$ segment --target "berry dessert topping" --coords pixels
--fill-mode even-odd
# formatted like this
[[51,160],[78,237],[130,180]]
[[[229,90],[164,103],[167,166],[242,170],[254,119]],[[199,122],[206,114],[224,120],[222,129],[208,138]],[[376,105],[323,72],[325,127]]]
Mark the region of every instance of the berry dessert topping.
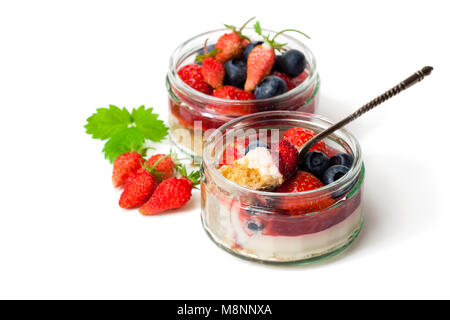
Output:
[[337,153],[330,158],[330,166],[337,165],[341,165],[345,166],[349,168],[352,166],[354,159],[354,158],[352,155],[344,153]]
[[[238,88],[232,86],[226,85],[217,89],[213,92],[212,96],[228,100],[254,100],[254,94]],[[244,115],[249,114],[255,111],[255,108],[253,104],[236,104],[231,106],[213,105],[208,105],[208,107],[222,114],[229,115]]]
[[204,46],[204,54],[197,57],[195,61],[202,62],[201,71],[204,81],[214,88],[222,87],[225,74],[225,69],[221,62],[217,61],[215,57],[218,51],[216,48],[209,52],[208,53],[207,44],[208,39],[206,39]]
[[202,56],[207,52],[213,52],[215,48],[215,44],[208,44],[206,48],[206,52],[204,47],[198,50],[197,53],[195,60],[195,63],[200,65],[202,64],[201,59],[202,61],[201,56]]
[[224,65],[226,73],[224,81],[225,84],[240,88],[243,88],[246,80],[247,71],[247,67],[246,63],[242,60],[237,59],[228,60]]
[[230,165],[225,165],[220,168],[222,175],[226,178],[242,186],[255,190],[272,190],[280,185],[297,171],[298,163],[298,154],[297,149],[285,140],[283,140],[274,146],[273,150],[269,149],[265,144],[249,148],[244,157],[236,160]]
[[237,139],[235,142],[228,144],[223,153],[221,158],[219,162],[219,167],[220,167],[226,164],[229,165],[233,164],[235,160],[239,159],[245,156],[246,153],[246,149],[249,144],[249,140],[247,139]]
[[300,165],[300,169],[307,172],[311,173],[317,177],[322,177],[322,175],[329,166],[329,160],[327,156],[323,153],[319,151],[309,151]]
[[279,77],[272,75],[273,76],[268,76],[263,79],[256,87],[254,93],[256,99],[263,99],[273,97],[285,93],[287,90],[287,85],[285,81]]
[[301,32],[293,29],[286,29],[279,32],[271,39],[267,36],[263,35],[259,21],[255,23],[254,28],[256,33],[263,37],[264,43],[253,48],[248,57],[247,64],[247,79],[244,88],[248,91],[253,91],[261,80],[268,75],[269,75],[276,61],[275,49],[278,50],[287,44],[280,44],[275,42],[276,37],[287,31],[293,31],[298,32],[308,37],[308,36]]
[[303,53],[294,49],[292,49],[282,54],[277,62],[277,69],[291,77],[296,77],[304,71],[306,67],[306,59]]
[[277,71],[275,71],[271,74],[274,76],[276,76],[280,78],[286,83],[287,91],[288,91],[296,87],[295,83],[294,85],[294,80],[285,74],[281,72]]
[[140,154],[134,151],[132,152],[128,152],[121,155],[116,158],[113,163],[113,174],[112,176],[113,186],[117,188],[121,186],[125,183],[129,176],[137,172],[142,166],[144,160]]
[[186,83],[186,84],[194,89],[203,93],[209,95],[213,92],[213,89],[205,80],[202,73],[202,66],[194,64],[189,64],[184,66],[178,70],[178,74],[182,81]]
[[250,141],[248,145],[245,150],[245,155],[249,153],[248,152],[258,147],[263,147],[269,149],[271,148],[265,143],[258,139],[256,140],[254,140]]
[[329,184],[338,180],[346,174],[349,170],[349,168],[343,165],[335,165],[331,166],[323,173],[322,178],[322,182],[325,184]]
[[246,63],[248,61],[248,57],[250,53],[255,47],[264,43],[264,41],[255,41],[257,42],[252,42],[247,45],[244,50],[243,55],[243,59]]
[[[324,196],[315,200],[302,200],[298,201],[292,200],[281,201],[278,205],[279,209],[287,210],[287,213],[291,215],[298,215],[318,211],[330,207],[334,203],[333,199],[327,196]],[[308,191],[323,187],[324,186],[319,179],[310,173],[302,171],[298,171],[295,176],[283,183],[277,190],[277,192],[290,193],[294,193]]]
[[274,153],[278,158],[278,165],[280,173],[283,175],[284,180],[286,180],[296,172],[298,167],[298,152],[296,148],[291,143],[286,140],[281,140],[274,148]]
[[144,205],[139,208],[139,212],[144,215],[153,215],[172,209],[176,209],[185,205],[190,199],[192,194],[192,190],[195,185],[199,184],[200,173],[199,171],[195,171],[188,175],[184,166],[182,172],[183,177],[179,178],[174,177],[163,181],[158,185],[150,198]]
[[242,31],[248,23],[254,19],[254,17],[246,22],[242,27],[238,29],[231,25],[224,25],[228,28],[233,32],[222,35],[218,40],[215,47],[218,51],[216,58],[219,62],[224,63],[229,60],[240,57],[244,50],[245,45],[244,41],[249,41],[248,37],[244,36],[242,33]]
[[[287,140],[296,147],[299,148],[305,143],[312,138],[315,134],[313,131],[303,128],[290,128],[284,133],[283,138],[283,139]],[[327,147],[324,141],[320,141],[312,147],[309,151],[317,150],[325,154],[327,154]]]
[[223,176],[239,185],[255,190],[270,189],[281,184],[283,181],[283,176],[279,170],[272,152],[265,147],[256,147],[248,152],[245,156],[235,161],[230,165],[225,165],[220,168],[220,170]]

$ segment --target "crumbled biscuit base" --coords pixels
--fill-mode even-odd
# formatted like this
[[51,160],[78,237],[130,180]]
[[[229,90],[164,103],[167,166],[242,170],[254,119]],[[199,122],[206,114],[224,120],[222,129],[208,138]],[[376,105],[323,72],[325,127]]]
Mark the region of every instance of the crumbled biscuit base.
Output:
[[265,188],[270,187],[274,184],[274,180],[272,176],[266,175],[262,176],[259,170],[255,168],[248,168],[248,162],[238,163],[235,161],[233,165],[225,165],[220,168],[222,175],[226,178],[241,186],[246,187],[250,189],[256,190],[260,190]]

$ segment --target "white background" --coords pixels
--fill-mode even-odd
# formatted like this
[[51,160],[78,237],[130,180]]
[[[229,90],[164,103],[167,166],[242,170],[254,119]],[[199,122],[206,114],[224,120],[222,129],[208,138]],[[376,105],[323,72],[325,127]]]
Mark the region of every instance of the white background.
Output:
[[[450,233],[449,68],[448,33],[450,29],[448,1],[310,1],[243,1],[209,2],[173,1],[0,1],[0,8],[0,192],[0,298],[205,298],[288,299],[345,298],[450,298]],[[154,108],[167,120],[167,99],[164,81],[170,54],[175,47],[189,37],[225,23],[237,25],[256,14],[263,27],[273,29],[298,28],[313,37],[305,43],[315,52],[322,81],[319,114],[338,120],[424,66],[431,65],[436,68],[430,77],[348,126],[361,142],[367,170],[364,201],[366,222],[359,239],[343,254],[325,263],[300,267],[274,267],[247,262],[234,257],[217,248],[201,228],[198,190],[186,208],[170,215],[143,217],[136,211],[124,211],[117,205],[120,193],[111,186],[111,166],[101,155],[102,144],[84,133],[85,120],[98,108],[113,104],[130,108],[143,105]]]

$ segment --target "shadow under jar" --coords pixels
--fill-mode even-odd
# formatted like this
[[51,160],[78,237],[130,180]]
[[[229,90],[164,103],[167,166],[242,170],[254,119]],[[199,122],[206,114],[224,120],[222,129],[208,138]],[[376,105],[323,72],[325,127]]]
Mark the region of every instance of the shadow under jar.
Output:
[[[204,144],[209,135],[216,129],[231,120],[244,115],[271,110],[296,110],[314,113],[318,98],[318,93],[320,82],[315,59],[311,51],[300,41],[296,38],[287,34],[282,34],[277,38],[277,42],[289,44],[283,49],[296,49],[304,53],[307,63],[303,76],[306,78],[299,85],[283,94],[271,98],[254,100],[228,100],[214,97],[195,90],[182,81],[176,72],[184,65],[193,63],[198,52],[203,46],[207,38],[209,44],[214,44],[221,35],[231,31],[227,29],[221,29],[207,32],[196,36],[181,44],[172,54],[169,64],[169,71],[166,78],[169,102],[169,121],[170,137],[173,143],[183,152],[193,157],[199,162],[201,158]],[[262,39],[252,29],[247,28],[242,32],[254,41]],[[264,29],[264,33],[276,34],[276,32]]]
[[[336,254],[345,249],[358,235],[363,222],[362,193],[364,170],[359,144],[353,135],[343,128],[324,140],[327,146],[328,154],[345,153],[352,155],[354,159],[352,166],[346,174],[334,182],[314,190],[295,193],[285,193],[257,191],[243,187],[225,178],[218,168],[224,151],[229,144],[247,137],[260,139],[262,135],[269,137],[266,141],[277,142],[288,128],[297,127],[309,129],[318,132],[332,125],[330,121],[318,115],[300,112],[271,111],[242,117],[229,122],[217,130],[206,142],[201,169],[202,176],[201,191],[202,223],[208,235],[221,248],[240,257],[267,263],[303,264],[318,261]],[[288,202],[290,207],[307,207],[309,203],[325,200],[332,199],[330,206],[318,211],[295,214],[285,212],[280,204]]]

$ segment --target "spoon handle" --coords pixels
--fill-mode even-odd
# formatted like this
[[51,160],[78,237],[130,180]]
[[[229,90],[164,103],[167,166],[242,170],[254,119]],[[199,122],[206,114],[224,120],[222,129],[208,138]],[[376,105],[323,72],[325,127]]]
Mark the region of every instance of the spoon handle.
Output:
[[425,67],[415,73],[392,88],[363,106],[342,120],[340,121],[316,135],[302,146],[299,152],[299,160],[301,161],[312,146],[335,131],[341,128],[359,117],[385,101],[422,80],[427,76],[431,74],[433,68],[429,66],[425,66]]

